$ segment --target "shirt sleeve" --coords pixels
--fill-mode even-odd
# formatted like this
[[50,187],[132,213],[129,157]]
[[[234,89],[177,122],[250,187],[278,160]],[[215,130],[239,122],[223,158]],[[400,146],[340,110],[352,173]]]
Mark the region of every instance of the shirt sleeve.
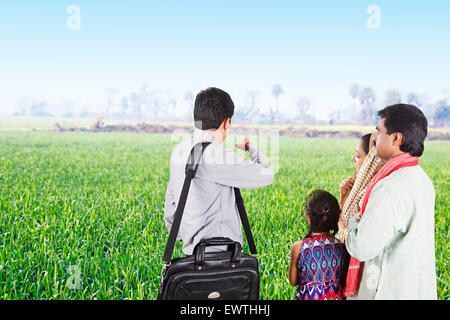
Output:
[[395,193],[385,184],[375,185],[372,191],[367,204],[365,212],[361,218],[357,214],[350,218],[348,224],[348,233],[346,241],[346,248],[350,255],[362,262],[377,257],[391,242],[399,231],[398,223],[399,215],[398,199]]
[[[225,148],[217,148],[212,150],[205,159],[206,166],[199,166],[196,177],[220,184],[235,187],[246,189],[250,189],[263,187],[272,184],[274,180],[274,173],[267,159],[252,143],[248,144],[250,161],[244,158],[239,156],[234,152]],[[208,150],[206,148],[205,154]]]
[[165,197],[164,214],[164,218],[166,227],[168,231],[169,233],[174,219],[174,215],[176,208],[176,202],[173,191],[172,186],[170,178],[167,187]]

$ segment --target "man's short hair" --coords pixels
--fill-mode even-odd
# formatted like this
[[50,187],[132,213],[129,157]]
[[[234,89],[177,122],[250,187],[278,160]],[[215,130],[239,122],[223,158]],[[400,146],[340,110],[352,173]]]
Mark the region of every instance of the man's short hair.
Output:
[[427,119],[421,110],[414,105],[404,104],[397,104],[386,107],[378,112],[378,114],[381,118],[385,118],[384,124],[389,135],[396,132],[402,133],[402,143],[400,147],[401,151],[410,153],[411,155],[420,157],[423,153],[424,149],[424,141],[427,135],[427,127],[428,123]]
[[198,93],[195,100],[194,111],[194,115],[195,127],[203,130],[214,129],[218,129],[224,120],[233,116],[234,112],[234,104],[229,94],[222,90],[214,87],[210,87]]

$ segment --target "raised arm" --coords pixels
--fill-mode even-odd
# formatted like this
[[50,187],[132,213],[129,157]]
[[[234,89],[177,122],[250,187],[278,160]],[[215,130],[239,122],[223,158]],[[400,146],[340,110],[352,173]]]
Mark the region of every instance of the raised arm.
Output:
[[251,143],[248,144],[250,161],[239,156],[234,152],[222,146],[218,148],[208,150],[206,147],[204,156],[205,164],[197,172],[197,177],[220,184],[246,189],[250,189],[263,187],[272,184],[274,180],[274,173],[265,156]]

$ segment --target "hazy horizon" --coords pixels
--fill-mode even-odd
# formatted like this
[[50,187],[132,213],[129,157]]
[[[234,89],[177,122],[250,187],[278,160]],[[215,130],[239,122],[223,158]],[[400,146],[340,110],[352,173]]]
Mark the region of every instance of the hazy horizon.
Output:
[[[446,1],[411,2],[407,1],[349,1],[343,2],[327,1],[317,2],[295,1],[129,1],[121,3],[102,1],[36,1],[32,3],[20,0],[3,4],[0,14],[0,32],[2,39],[0,89],[0,114],[12,114],[21,103],[44,103],[57,113],[74,112],[102,112],[110,106],[117,108],[122,98],[136,92],[145,84],[164,103],[173,103],[174,114],[185,113],[189,103],[184,99],[186,92],[196,93],[207,87],[216,86],[230,93],[238,109],[249,106],[249,93],[256,95],[256,104],[264,111],[278,103],[271,93],[273,85],[279,84],[283,90],[278,99],[280,111],[292,116],[299,98],[306,97],[311,101],[310,114],[319,119],[327,119],[330,112],[347,108],[354,102],[349,94],[349,88],[353,83],[372,88],[377,96],[376,106],[383,106],[387,90],[397,90],[403,99],[412,91],[430,103],[450,97],[450,84],[447,79],[450,72],[450,3]],[[79,8],[78,25],[70,27],[71,20],[77,12],[68,10],[72,4]],[[379,12],[368,10],[374,5]]]

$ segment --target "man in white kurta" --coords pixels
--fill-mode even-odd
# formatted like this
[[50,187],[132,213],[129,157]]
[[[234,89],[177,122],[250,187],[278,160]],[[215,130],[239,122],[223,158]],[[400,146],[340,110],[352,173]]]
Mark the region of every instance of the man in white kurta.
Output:
[[433,186],[427,175],[420,166],[400,168],[376,184],[370,196],[363,216],[359,219],[359,215],[354,215],[349,221],[349,231],[346,242],[346,246],[351,256],[364,263],[358,294],[350,299],[437,299],[435,264],[434,227],[434,204],[435,194]]
[[[346,247],[350,255],[364,263],[359,273],[360,279],[357,294],[350,299],[437,299],[435,262],[434,219],[435,192],[431,181],[419,165],[398,168],[377,182],[369,195],[368,201],[362,216],[356,215],[349,219]],[[424,142],[427,132],[427,121],[421,110],[414,106],[401,104],[387,107],[378,112],[379,119],[374,137],[376,141],[377,154],[381,159],[388,161],[405,153],[410,153],[411,156],[420,157],[424,150]]]

